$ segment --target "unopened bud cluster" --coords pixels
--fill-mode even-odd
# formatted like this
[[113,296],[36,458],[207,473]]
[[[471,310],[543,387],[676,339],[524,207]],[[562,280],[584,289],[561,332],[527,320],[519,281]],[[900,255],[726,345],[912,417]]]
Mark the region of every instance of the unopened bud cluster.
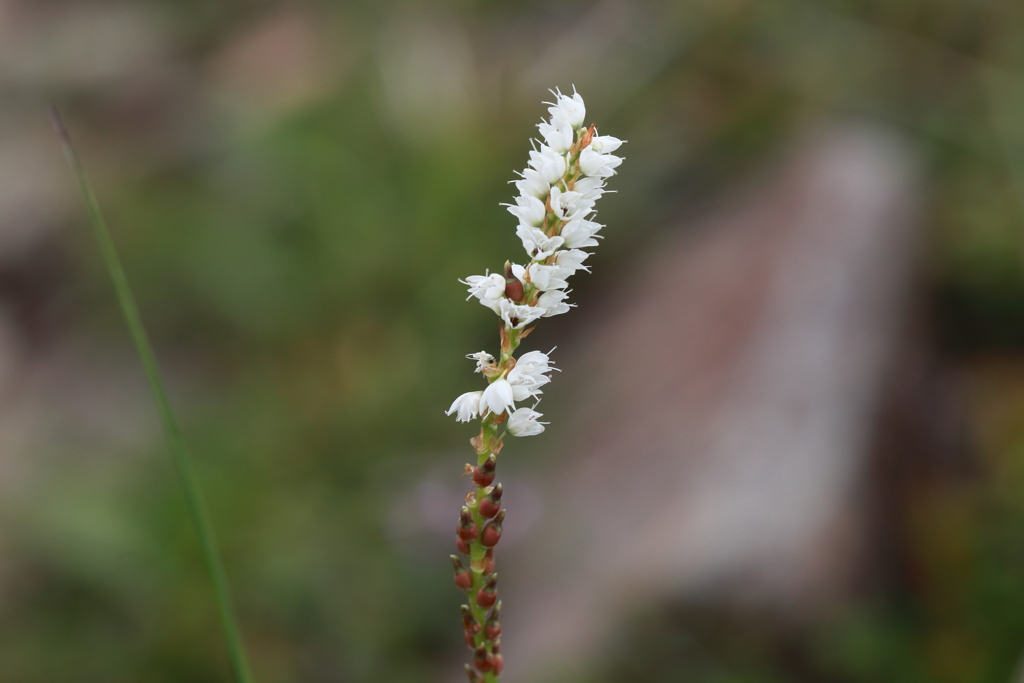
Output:
[[[460,513],[456,529],[456,545],[469,564],[453,554],[455,584],[468,595],[469,604],[462,607],[466,645],[473,651],[472,662],[466,666],[470,682],[496,681],[504,666],[500,648],[501,629],[494,550],[501,537],[505,511],[501,507],[502,485],[495,482],[497,463],[505,434],[518,437],[541,434],[545,424],[535,409],[554,369],[548,354],[534,350],[517,357],[512,355],[540,318],[568,312],[568,279],[579,270],[590,270],[582,264],[590,254],[585,249],[597,246],[601,225],[594,221],[595,203],[605,191],[605,179],[613,175],[622,159],[612,154],[623,142],[617,138],[598,135],[595,125],[585,126],[585,105],[578,92],[569,97],[557,91],[548,111],[550,116],[539,124],[540,140],[534,142],[528,166],[514,182],[519,194],[507,210],[519,219],[517,231],[529,260],[525,265],[506,262],[502,272],[471,276],[462,281],[471,295],[499,315],[500,353],[497,359],[485,350],[469,355],[488,384],[483,390],[464,393],[455,400],[446,414],[454,414],[460,423],[481,418],[481,432],[470,441],[477,455],[477,464],[465,466],[474,484]],[[531,407],[515,405],[532,400]]]

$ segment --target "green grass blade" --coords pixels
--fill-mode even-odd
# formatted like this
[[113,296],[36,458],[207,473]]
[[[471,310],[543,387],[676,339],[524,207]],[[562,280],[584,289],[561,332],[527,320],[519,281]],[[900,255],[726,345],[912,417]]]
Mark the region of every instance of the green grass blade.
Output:
[[184,491],[187,506],[196,528],[213,587],[232,666],[237,683],[252,683],[243,643],[236,620],[225,572],[220,558],[216,539],[182,435],[160,376],[154,353],[109,231],[102,217],[96,198],[86,180],[80,163],[71,144],[70,137],[56,108],[51,108],[51,119],[73,172],[85,204],[89,220],[98,242],[121,308],[143,366],[166,433],[170,451]]

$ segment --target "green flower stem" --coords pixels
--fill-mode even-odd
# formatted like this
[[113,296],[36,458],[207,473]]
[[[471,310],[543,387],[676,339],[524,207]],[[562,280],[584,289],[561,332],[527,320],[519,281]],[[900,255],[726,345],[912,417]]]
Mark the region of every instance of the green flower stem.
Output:
[[[469,604],[475,618],[481,626],[485,626],[488,609],[478,604],[477,599],[477,593],[483,587],[485,578],[483,572],[486,550],[479,537],[470,543],[470,569],[472,581],[472,586],[469,596]],[[482,466],[490,454],[495,440],[497,428],[490,415],[483,420],[482,429],[483,436],[481,449],[477,452],[478,466]],[[481,533],[487,520],[478,512],[478,505],[473,505],[472,510],[473,521]],[[486,642],[485,632],[483,628],[473,639],[477,647]],[[482,674],[485,683],[496,683],[497,678],[492,670]],[[475,490],[477,504],[486,496],[486,488],[477,486]]]
[[50,109],[51,119],[75,178],[86,207],[87,213],[129,330],[139,355],[163,424],[172,458],[183,488],[188,509],[196,528],[205,561],[213,586],[219,615],[226,641],[232,668],[237,683],[252,683],[241,635],[237,625],[226,575],[219,556],[217,542],[183,438],[162,381],[153,350],[144,327],[138,308],[108,229],[99,209],[97,200],[85,178],[83,170],[71,144],[69,135],[55,107]]
[[[489,520],[479,513],[479,503],[487,494],[487,488],[478,486],[474,489],[476,503],[471,508],[473,521],[480,533],[477,539],[470,543],[470,574],[473,582],[468,597],[471,611],[482,627],[486,626],[486,618],[489,609],[478,604],[477,593],[485,584],[484,565],[487,548],[481,543],[483,528]],[[498,435],[499,424],[494,423],[494,414],[489,414],[481,420],[481,436],[477,451],[477,466],[481,467],[491,454],[499,450],[502,437]],[[511,362],[512,355],[519,345],[521,332],[513,329],[505,328],[504,334],[507,341],[502,348],[498,365],[502,373],[496,376],[502,376]],[[497,683],[498,677],[493,670],[481,673],[484,683]],[[487,642],[484,628],[474,636],[474,642],[477,647]]]

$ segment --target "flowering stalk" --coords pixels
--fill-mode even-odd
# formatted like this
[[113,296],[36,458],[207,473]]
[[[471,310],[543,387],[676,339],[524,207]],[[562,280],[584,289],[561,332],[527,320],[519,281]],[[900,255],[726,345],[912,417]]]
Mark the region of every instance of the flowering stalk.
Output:
[[[466,644],[473,651],[472,664],[465,665],[470,683],[494,683],[505,667],[500,649],[501,628],[494,549],[501,537],[505,511],[501,507],[502,485],[495,482],[497,462],[506,434],[517,437],[536,435],[545,430],[536,407],[553,368],[548,354],[532,350],[517,358],[513,355],[541,318],[565,313],[574,305],[567,303],[568,279],[578,270],[590,270],[582,263],[590,254],[582,249],[596,246],[601,225],[593,221],[595,201],[605,192],[604,179],[613,175],[622,159],[612,154],[623,142],[615,137],[599,136],[594,124],[584,128],[585,106],[578,92],[566,97],[557,90],[548,110],[550,117],[537,125],[542,141],[535,141],[528,166],[514,182],[520,193],[507,210],[519,219],[517,231],[530,260],[525,266],[506,262],[503,272],[468,277],[463,282],[473,296],[499,316],[500,353],[497,359],[485,350],[469,355],[489,384],[484,390],[464,393],[455,400],[446,414],[455,414],[457,421],[466,422],[480,418],[480,432],[470,440],[477,456],[475,465],[466,464],[465,474],[471,474],[474,487],[467,493],[456,530],[456,544],[460,553],[468,558],[468,568],[459,556],[452,555],[456,585],[468,595],[468,605],[461,606]],[[532,407],[518,407],[514,404],[533,400]]]

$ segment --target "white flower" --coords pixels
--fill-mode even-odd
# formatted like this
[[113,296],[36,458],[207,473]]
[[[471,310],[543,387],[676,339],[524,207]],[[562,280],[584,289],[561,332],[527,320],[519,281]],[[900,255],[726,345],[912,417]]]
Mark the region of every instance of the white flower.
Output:
[[563,155],[556,152],[546,145],[541,145],[539,150],[532,150],[530,153],[530,159],[529,166],[538,172],[541,178],[550,185],[553,185],[562,179],[567,169],[566,159]]
[[574,131],[571,125],[556,125],[546,122],[542,122],[537,126],[546,143],[556,152],[564,154],[569,150],[573,143],[574,139]]
[[544,310],[535,306],[521,305],[516,304],[506,299],[502,299],[499,303],[499,314],[507,325],[515,329],[520,329],[540,318],[544,314]]
[[516,401],[522,401],[530,398],[534,398],[541,394],[540,387],[551,381],[547,374],[555,369],[549,365],[549,357],[542,352],[534,351],[523,355],[517,362],[516,366],[507,374],[506,378],[513,390],[513,396]]
[[531,195],[520,195],[515,198],[516,206],[506,204],[507,210],[511,213],[519,218],[522,223],[532,226],[536,226],[540,225],[546,214],[545,204],[536,197]]
[[473,354],[469,354],[465,357],[472,360],[476,360],[477,364],[475,372],[481,372],[489,366],[493,364],[494,360],[493,356],[485,351],[481,351]]
[[564,278],[566,274],[565,270],[553,265],[549,266],[535,263],[530,265],[528,269],[530,281],[540,291],[547,291],[555,289],[563,289],[569,285]]
[[613,152],[621,146],[625,142],[617,138],[610,136],[594,136],[591,141],[588,147],[600,154],[608,154]]
[[483,276],[469,276],[461,283],[469,285],[468,291],[471,297],[477,297],[481,303],[499,313],[499,301],[504,300],[505,279],[501,274],[495,273]]
[[568,222],[560,229],[560,235],[564,240],[564,246],[568,247],[572,249],[597,246],[598,243],[595,238],[596,234],[603,226],[598,223],[580,218]]
[[545,384],[551,380],[546,375],[557,368],[552,367],[549,354],[538,351],[531,351],[522,355],[517,361],[515,367],[508,373],[507,378],[510,383],[514,385],[524,379],[528,379],[539,385]]
[[594,202],[583,197],[580,193],[573,191],[563,191],[557,187],[553,187],[550,192],[549,204],[552,211],[560,220],[567,221],[579,216],[584,218],[593,208]]
[[520,408],[510,415],[507,428],[508,432],[512,435],[518,437],[537,435],[543,432],[545,424],[536,420],[543,415],[529,408]]
[[479,416],[481,397],[484,392],[479,391],[463,393],[454,401],[450,408],[445,414],[450,415],[454,412],[458,413],[456,418],[458,422],[467,422]]
[[568,312],[574,305],[563,302],[568,295],[566,291],[558,290],[552,290],[542,293],[537,302],[537,307],[545,309],[545,311],[542,317],[550,317]]
[[469,285],[469,292],[471,296],[476,296],[477,298],[498,299],[504,296],[505,278],[500,274],[495,273],[482,276],[469,276],[462,283]]
[[562,123],[566,123],[574,128],[578,128],[582,125],[585,118],[585,107],[583,99],[578,93],[574,93],[571,98],[561,94],[557,89],[554,93],[556,96],[556,101],[548,110],[553,122]]
[[555,252],[564,243],[564,239],[559,236],[548,237],[542,230],[521,224],[517,228],[517,236],[519,236],[527,253],[535,260],[543,260]]
[[611,154],[601,154],[593,150],[591,146],[587,146],[581,153],[579,159],[579,164],[581,172],[586,176],[606,177],[614,175],[614,169],[623,162],[621,158]]
[[575,249],[560,251],[555,260],[555,264],[561,268],[569,270],[570,275],[581,269],[585,270],[589,272],[589,268],[582,265],[582,262],[588,258],[590,254],[581,250]]
[[597,177],[581,177],[574,184],[573,190],[581,194],[583,198],[594,201],[600,198],[604,193],[604,179]]
[[541,176],[539,172],[531,168],[526,168],[520,175],[521,179],[513,182],[517,189],[522,195],[535,197],[542,200],[548,193],[550,189],[550,184],[545,181]]
[[484,390],[480,402],[480,408],[485,414],[488,410],[496,415],[500,415],[508,408],[514,409],[513,396],[513,391],[511,385],[504,378],[499,378],[490,383],[488,387]]

